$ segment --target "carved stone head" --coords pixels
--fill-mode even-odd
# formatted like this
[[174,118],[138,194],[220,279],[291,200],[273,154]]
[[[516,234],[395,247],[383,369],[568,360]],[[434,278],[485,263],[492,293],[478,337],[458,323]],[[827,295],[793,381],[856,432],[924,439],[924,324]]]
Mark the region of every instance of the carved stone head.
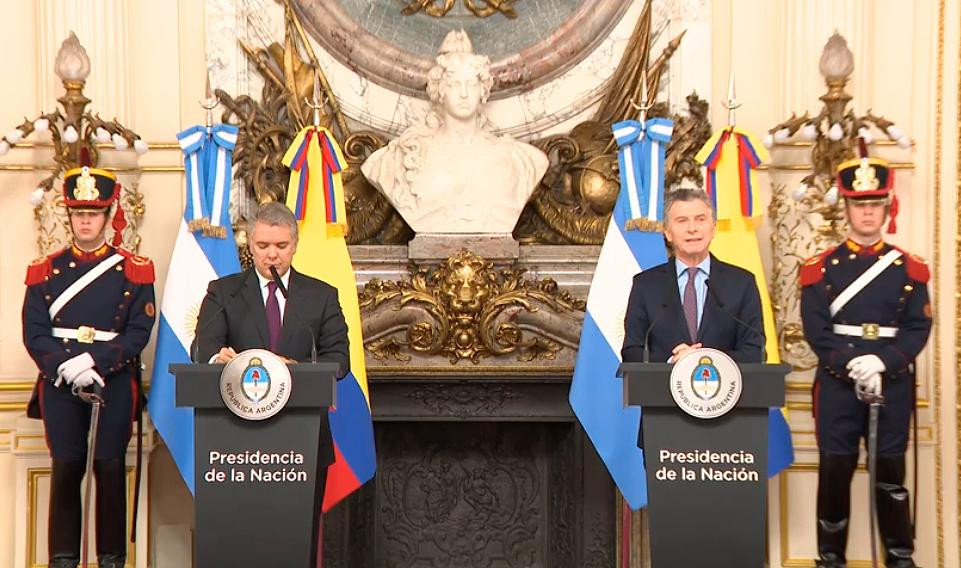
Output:
[[427,93],[431,101],[443,110],[442,114],[460,119],[468,118],[477,114],[481,105],[488,100],[493,83],[488,56],[474,54],[468,35],[462,30],[448,32],[433,66],[428,73]]

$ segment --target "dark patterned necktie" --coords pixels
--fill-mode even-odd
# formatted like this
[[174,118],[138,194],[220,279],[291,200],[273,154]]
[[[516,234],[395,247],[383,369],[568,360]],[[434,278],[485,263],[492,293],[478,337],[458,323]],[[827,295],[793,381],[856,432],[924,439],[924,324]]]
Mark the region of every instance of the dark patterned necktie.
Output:
[[697,297],[695,287],[695,279],[698,269],[697,267],[687,267],[688,277],[683,296],[683,310],[692,342],[696,342],[698,325],[697,318]]
[[279,348],[282,324],[279,302],[276,295],[277,289],[277,284],[274,280],[268,283],[268,293],[265,307],[266,311],[267,324],[269,339],[269,350],[276,353]]

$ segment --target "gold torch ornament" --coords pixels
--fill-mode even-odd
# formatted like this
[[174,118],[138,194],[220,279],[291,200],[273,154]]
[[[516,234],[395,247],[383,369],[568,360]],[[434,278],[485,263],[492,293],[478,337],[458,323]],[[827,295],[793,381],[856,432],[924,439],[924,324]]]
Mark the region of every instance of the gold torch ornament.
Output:
[[835,180],[836,169],[840,163],[856,157],[859,137],[868,145],[875,141],[875,132],[880,131],[901,148],[909,148],[913,142],[892,121],[873,115],[870,111],[859,117],[848,106],[852,98],[844,89],[854,69],[854,59],[846,40],[836,31],[825,44],[819,63],[819,70],[829,90],[818,98],[825,104],[819,113],[812,118],[807,111],[800,117],[795,113],[788,119],[770,129],[762,142],[768,147],[787,143],[796,136],[801,140],[812,144],[811,160],[814,172],[803,178],[799,185],[791,194],[792,198],[799,202],[809,199],[822,205],[818,210],[830,224],[838,223],[841,219],[838,190]]
[[84,48],[72,31],[69,36],[62,44],[55,60],[55,72],[62,82],[65,89],[64,95],[57,99],[62,108],[50,113],[42,113],[32,121],[28,119],[12,130],[0,140],[0,155],[4,155],[17,144],[34,133],[43,133],[49,131],[54,149],[54,159],[56,166],[52,174],[43,180],[31,195],[30,202],[37,208],[42,201],[44,192],[52,190],[55,180],[65,171],[82,165],[97,166],[99,159],[98,144],[112,143],[116,150],[125,150],[131,147],[139,154],[145,153],[148,147],[138,134],[114,120],[106,121],[86,109],[91,100],[83,94],[83,88],[90,71],[90,60]]

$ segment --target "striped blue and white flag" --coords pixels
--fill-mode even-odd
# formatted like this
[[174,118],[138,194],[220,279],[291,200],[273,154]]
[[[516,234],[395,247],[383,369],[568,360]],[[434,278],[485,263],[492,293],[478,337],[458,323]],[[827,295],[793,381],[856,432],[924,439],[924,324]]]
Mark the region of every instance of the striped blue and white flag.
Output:
[[193,342],[199,309],[210,281],[240,271],[241,267],[228,213],[232,172],[232,154],[237,138],[237,127],[221,124],[210,128],[199,126],[188,129],[177,135],[184,154],[186,185],[186,207],[172,255],[163,294],[153,372],[149,395],[148,410],[152,421],[165,442],[188,488],[194,493],[194,429],[192,408],[176,408],[174,376],[167,371],[171,363],[190,363],[190,347]]
[[637,445],[641,411],[638,407],[625,408],[623,402],[623,383],[616,373],[621,361],[620,353],[624,335],[624,318],[634,274],[667,261],[666,251],[661,233],[625,229],[628,221],[640,219],[656,222],[662,219],[664,184],[664,158],[666,146],[672,133],[673,122],[655,117],[645,122],[623,121],[612,126],[619,149],[621,186],[591,284],[569,399],[573,410],[629,506],[635,510],[647,504],[647,494],[643,452]]

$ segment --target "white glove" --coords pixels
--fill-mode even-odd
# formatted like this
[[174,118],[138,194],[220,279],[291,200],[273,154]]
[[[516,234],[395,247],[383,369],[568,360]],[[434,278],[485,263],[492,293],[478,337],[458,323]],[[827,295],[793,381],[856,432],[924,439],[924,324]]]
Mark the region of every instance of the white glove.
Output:
[[881,374],[886,370],[886,366],[878,356],[873,354],[854,357],[845,365],[849,372],[849,377],[856,382],[860,382],[872,374]]
[[882,376],[878,373],[873,373],[857,381],[856,390],[860,399],[862,395],[871,395],[872,398],[880,397],[882,393]]
[[90,354],[86,352],[68,359],[58,366],[58,375],[64,379],[68,384],[72,384],[79,374],[84,371],[91,369],[95,366],[95,362]]
[[96,382],[103,388],[105,384],[103,379],[94,369],[87,369],[76,376],[72,382],[73,386],[79,388],[84,388]]

